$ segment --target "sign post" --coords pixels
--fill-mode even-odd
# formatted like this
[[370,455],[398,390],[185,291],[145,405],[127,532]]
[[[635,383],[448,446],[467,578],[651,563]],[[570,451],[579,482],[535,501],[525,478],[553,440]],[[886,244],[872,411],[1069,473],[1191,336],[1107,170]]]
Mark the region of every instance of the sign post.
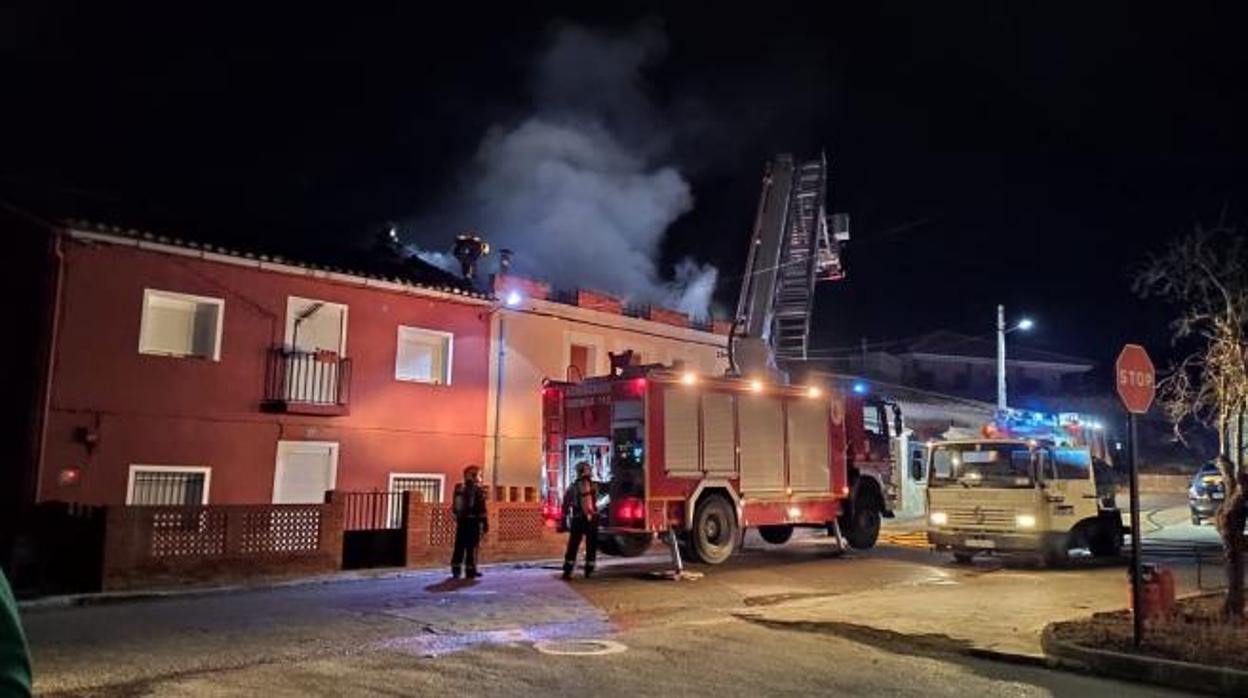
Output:
[[1141,643],[1143,630],[1143,616],[1141,587],[1142,583],[1141,569],[1138,452],[1136,415],[1145,413],[1149,410],[1155,396],[1155,369],[1144,347],[1130,343],[1123,348],[1118,357],[1115,366],[1117,392],[1129,414],[1131,532],[1132,541],[1131,570],[1131,583],[1133,630],[1133,644],[1138,647]]

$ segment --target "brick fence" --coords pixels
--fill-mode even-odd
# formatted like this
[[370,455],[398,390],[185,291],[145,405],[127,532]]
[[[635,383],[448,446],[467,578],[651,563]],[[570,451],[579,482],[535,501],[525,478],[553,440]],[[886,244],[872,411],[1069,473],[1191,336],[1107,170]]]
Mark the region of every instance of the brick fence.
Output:
[[261,576],[314,574],[336,571],[342,566],[343,512],[341,502],[324,504],[294,505],[130,506],[108,508],[104,541],[102,586],[106,591],[195,583],[234,581]]
[[[229,583],[258,578],[328,573],[343,569],[345,497],[329,492],[326,504],[290,505],[126,506],[106,508],[101,583],[103,590],[123,590],[192,584]],[[559,557],[567,540],[546,524],[541,505],[531,493],[519,488],[514,492],[497,492],[498,500],[489,505],[489,532],[481,541],[480,558],[483,563]],[[403,523],[406,567],[448,566],[454,543],[455,523],[449,505],[424,503],[417,496],[403,496],[408,511]]]
[[[494,502],[488,508],[489,531],[480,543],[479,558],[482,563],[557,557],[562,554],[567,538],[546,525],[541,504],[534,502]],[[453,548],[455,532],[455,522],[449,505],[424,503],[412,497],[408,502],[406,559],[408,566],[448,565]]]

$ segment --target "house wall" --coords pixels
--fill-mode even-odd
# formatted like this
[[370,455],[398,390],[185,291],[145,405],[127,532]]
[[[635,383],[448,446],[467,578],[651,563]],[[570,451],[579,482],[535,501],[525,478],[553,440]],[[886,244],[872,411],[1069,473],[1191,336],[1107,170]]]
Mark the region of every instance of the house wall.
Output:
[[487,440],[487,462],[498,464],[496,485],[537,486],[541,470],[541,386],[544,379],[567,380],[572,343],[594,346],[593,375],[606,375],[610,369],[608,352],[618,353],[628,349],[641,352],[643,362],[668,364],[682,359],[690,369],[721,376],[727,368],[726,336],[622,315],[615,312],[529,299],[520,308],[502,310],[495,319],[494,346],[491,355],[491,372],[496,380],[499,362],[498,337],[503,337],[501,401],[492,405],[489,424],[493,429],[495,405],[498,409],[499,438]]
[[[54,350],[53,383],[45,454],[40,466],[38,499],[105,504],[124,504],[130,464],[212,467],[209,494],[211,504],[271,502],[278,440],[330,441],[339,443],[336,488],[342,490],[385,489],[390,471],[456,475],[465,464],[483,461],[489,372],[489,308],[486,302],[440,294],[372,288],[346,276],[295,269],[293,274],[244,266],[240,260],[201,258],[184,249],[165,252],[140,249],[131,244],[72,238],[66,241],[60,331]],[[283,341],[289,295],[345,304],[348,308],[346,354],[352,361],[350,413],[343,416],[315,416],[265,413],[259,410],[265,383],[266,349]],[[220,361],[147,355],[138,352],[143,293],[149,288],[225,299]],[[398,325],[414,326],[454,333],[452,384],[444,387],[394,380]],[[76,484],[58,484],[58,474],[69,465],[82,468]],[[90,450],[74,433],[82,428],[99,437]]]

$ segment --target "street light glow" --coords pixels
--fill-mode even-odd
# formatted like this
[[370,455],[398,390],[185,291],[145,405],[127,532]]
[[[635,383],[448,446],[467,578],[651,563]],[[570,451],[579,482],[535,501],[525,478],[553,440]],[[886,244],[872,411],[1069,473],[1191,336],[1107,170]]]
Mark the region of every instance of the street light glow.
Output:
[[1028,318],[1023,318],[1018,322],[1017,328],[1024,331],[1030,330],[1034,325],[1034,321]]
[[694,385],[697,381],[697,375],[691,371],[687,371],[681,375],[681,382],[685,385]]
[[761,392],[763,389],[763,383],[759,380],[751,380],[749,385],[750,389],[754,392]]

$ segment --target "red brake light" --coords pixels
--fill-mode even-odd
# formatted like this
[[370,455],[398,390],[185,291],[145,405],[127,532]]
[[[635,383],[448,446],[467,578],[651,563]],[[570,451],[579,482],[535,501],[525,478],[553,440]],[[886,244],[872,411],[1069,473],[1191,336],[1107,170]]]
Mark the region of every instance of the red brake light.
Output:
[[645,519],[644,505],[641,500],[633,498],[628,498],[620,501],[616,509],[616,519],[623,521],[640,521]]

